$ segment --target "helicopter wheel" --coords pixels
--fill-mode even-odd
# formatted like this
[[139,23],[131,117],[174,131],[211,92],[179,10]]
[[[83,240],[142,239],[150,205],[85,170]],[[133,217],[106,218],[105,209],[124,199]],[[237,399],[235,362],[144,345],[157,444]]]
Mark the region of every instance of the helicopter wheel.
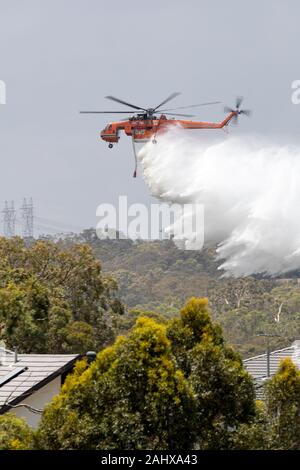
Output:
[[111,143],[110,142],[108,146],[110,149],[113,148],[113,144]]
[[156,144],[157,142],[156,138],[155,140],[154,138],[152,141],[153,144]]

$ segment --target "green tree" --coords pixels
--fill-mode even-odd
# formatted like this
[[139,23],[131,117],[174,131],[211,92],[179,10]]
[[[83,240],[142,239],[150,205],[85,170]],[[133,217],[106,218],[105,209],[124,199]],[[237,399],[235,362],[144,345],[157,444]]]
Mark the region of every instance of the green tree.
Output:
[[33,434],[31,430],[27,424],[22,419],[18,418],[12,413],[7,413],[0,416],[0,450],[23,450],[30,449],[32,445]]
[[229,447],[232,429],[236,428],[241,424],[249,422],[255,414],[254,399],[255,395],[252,379],[243,367],[240,355],[224,342],[220,326],[212,321],[208,308],[208,300],[204,298],[191,298],[180,312],[180,318],[172,320],[168,327],[167,334],[171,342],[173,351],[178,363],[196,394],[196,412],[195,416],[197,424],[198,446],[203,449],[220,449]]
[[300,450],[300,373],[295,365],[290,358],[285,358],[281,363],[277,372],[265,385],[265,398],[264,403],[258,401],[254,419],[249,423],[244,424],[237,429],[232,436],[232,447],[236,449],[244,449],[295,450]]
[[255,414],[252,420],[248,423],[241,424],[232,434],[230,440],[230,448],[237,450],[269,450],[273,448],[274,444],[274,439],[272,426],[270,422],[269,417],[265,403],[261,401],[257,401],[256,404]]
[[68,379],[61,392],[48,407],[44,413],[37,437],[37,447],[48,449],[108,449],[112,448],[127,449],[148,449],[229,448],[233,431],[242,424],[250,422],[255,413],[253,381],[243,368],[241,359],[224,341],[220,327],[211,321],[206,299],[190,299],[182,310],[180,318],[164,323],[158,323],[153,319],[140,317],[127,337],[120,337],[114,345],[99,353],[96,361],[87,370],[84,363],[79,364],[74,375]]
[[278,371],[266,385],[266,397],[267,409],[269,416],[269,421],[273,434],[273,447],[279,449],[300,450],[300,372],[290,358],[286,358],[281,363]]
[[100,348],[112,341],[114,336],[113,319],[123,312],[124,308],[116,296],[117,286],[114,280],[102,274],[101,263],[94,257],[91,247],[81,244],[66,246],[47,241],[39,241],[28,247],[18,238],[8,240],[0,237],[0,335],[10,349],[17,345],[20,351],[41,353],[84,352],[88,349]]
[[86,370],[84,363],[79,363],[74,374],[66,382],[61,392],[47,408],[43,415],[36,439],[38,449],[161,449],[190,448],[195,439],[193,418],[195,409],[195,399],[193,391],[176,364],[172,355],[170,342],[167,338],[165,325],[157,324],[153,319],[140,317],[127,338],[119,337],[115,344],[98,354],[96,361]]

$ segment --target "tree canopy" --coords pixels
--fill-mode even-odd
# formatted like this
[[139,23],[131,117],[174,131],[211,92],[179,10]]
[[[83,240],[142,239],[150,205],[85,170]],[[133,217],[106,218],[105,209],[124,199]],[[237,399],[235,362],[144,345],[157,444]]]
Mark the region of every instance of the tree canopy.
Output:
[[180,318],[172,319],[167,328],[167,334],[171,341],[173,353],[196,395],[196,412],[195,419],[197,426],[198,445],[202,448],[226,448],[229,444],[230,430],[240,424],[251,420],[255,414],[255,406],[254,402],[255,396],[252,379],[243,367],[240,355],[224,341],[220,325],[212,321],[208,308],[208,300],[204,298],[191,298],[180,312]]
[[87,369],[85,363],[79,363],[74,374],[68,378],[61,392],[45,410],[37,436],[37,447],[47,449],[172,449],[205,448],[227,448],[229,428],[250,421],[254,412],[254,390],[251,378],[243,368],[240,357],[224,343],[220,327],[211,321],[206,299],[190,299],[182,310],[179,318],[167,324],[159,323],[153,319],[140,317],[127,337],[119,337],[114,344],[99,353],[95,362]]
[[30,449],[32,445],[33,433],[29,426],[22,419],[18,418],[12,413],[7,413],[0,416],[0,450],[23,450]]
[[264,401],[256,403],[256,411],[254,419],[249,424],[244,424],[238,428],[232,437],[232,448],[255,450],[300,450],[300,372],[290,358],[287,358],[282,360],[276,374],[266,382],[264,389]]
[[289,346],[300,334],[300,291],[299,272],[288,273],[279,278],[251,276],[235,279],[223,276],[223,272],[218,269],[215,247],[204,247],[201,251],[191,250],[181,250],[170,240],[160,240],[150,241],[121,239],[113,240],[99,240],[92,228],[79,235],[70,236],[65,242],[67,245],[79,242],[89,244],[93,249],[95,254],[101,261],[104,272],[110,273],[118,282],[120,295],[123,301],[129,308],[155,312],[163,315],[168,319],[177,314],[178,309],[191,297],[208,297],[214,319],[221,324],[225,338],[245,357],[253,356],[265,352],[265,345],[263,339],[255,335],[262,332],[278,335],[270,338],[270,348],[277,349]]
[[20,352],[32,352],[41,353],[84,352],[89,349],[98,349],[113,339],[112,325],[114,316],[123,312],[123,307],[116,296],[117,286],[114,280],[102,274],[101,263],[94,257],[91,247],[81,244],[64,247],[49,241],[39,241],[27,247],[21,238],[10,239],[0,238],[0,327],[1,337],[9,349],[17,346]]
[[300,450],[300,372],[290,358],[285,358],[281,363],[278,371],[267,384],[266,389],[266,397],[267,409],[269,416],[269,420],[273,435],[273,446],[278,449]]

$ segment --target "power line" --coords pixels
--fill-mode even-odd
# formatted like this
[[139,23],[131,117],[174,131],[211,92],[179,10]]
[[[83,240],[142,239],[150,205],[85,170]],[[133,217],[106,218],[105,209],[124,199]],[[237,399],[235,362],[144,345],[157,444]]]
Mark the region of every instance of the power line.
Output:
[[15,236],[15,228],[16,212],[14,206],[14,201],[9,201],[11,202],[5,201],[5,203],[3,211],[2,210],[3,216],[3,228],[4,236],[8,238],[11,238]]
[[44,225],[53,227],[57,227],[58,229],[70,231],[74,230],[75,231],[83,231],[84,227],[81,226],[63,222],[51,219],[40,217],[35,216],[35,221],[37,221],[39,225]]
[[3,224],[3,235],[9,238],[16,236],[16,231],[21,234],[24,239],[32,239],[35,233],[43,232],[44,233],[50,233],[58,235],[67,235],[76,232],[84,232],[84,227],[63,222],[36,216],[32,198],[24,198],[22,205],[18,211],[20,210],[20,215],[18,216],[14,206],[14,201],[9,202],[5,201],[2,220]]
[[33,238],[33,221],[34,217],[33,204],[32,198],[27,199],[25,197],[23,200],[23,204],[21,208],[22,220],[22,234],[24,239]]

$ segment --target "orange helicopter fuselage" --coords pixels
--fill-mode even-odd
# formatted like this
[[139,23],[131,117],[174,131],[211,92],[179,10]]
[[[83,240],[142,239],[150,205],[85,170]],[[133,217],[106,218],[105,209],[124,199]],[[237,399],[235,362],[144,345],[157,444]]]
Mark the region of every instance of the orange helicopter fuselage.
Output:
[[159,118],[155,117],[151,118],[134,118],[124,121],[110,122],[100,133],[101,138],[110,144],[118,143],[120,136],[120,132],[123,131],[126,135],[131,137],[136,142],[146,142],[154,138],[155,136],[165,132],[171,128],[171,127],[178,126],[185,129],[216,129],[225,127],[238,112],[236,111],[231,111],[222,122],[207,122],[187,120],[167,119],[165,115],[162,114]]

